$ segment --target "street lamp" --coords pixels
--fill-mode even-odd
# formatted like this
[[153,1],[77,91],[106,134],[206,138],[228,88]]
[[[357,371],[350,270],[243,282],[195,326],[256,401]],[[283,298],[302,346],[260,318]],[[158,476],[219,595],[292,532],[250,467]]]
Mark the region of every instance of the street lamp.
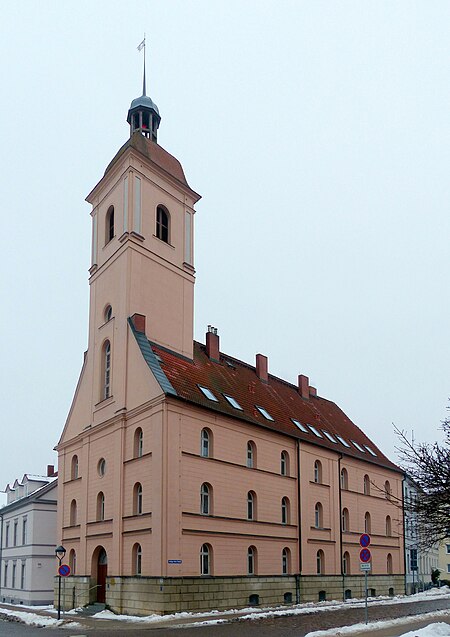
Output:
[[[66,553],[66,549],[61,545],[55,549],[55,554],[59,561],[59,567],[61,567],[62,561],[64,558]],[[58,620],[60,619],[61,605],[61,575],[58,570],[58,575],[59,579],[58,584]]]

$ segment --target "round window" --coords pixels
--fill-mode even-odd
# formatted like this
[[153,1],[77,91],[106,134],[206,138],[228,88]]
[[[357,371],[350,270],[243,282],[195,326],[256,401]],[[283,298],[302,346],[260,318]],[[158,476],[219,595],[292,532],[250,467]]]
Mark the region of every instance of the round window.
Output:
[[98,463],[98,472],[100,476],[104,476],[106,471],[106,462],[104,458],[101,458]]

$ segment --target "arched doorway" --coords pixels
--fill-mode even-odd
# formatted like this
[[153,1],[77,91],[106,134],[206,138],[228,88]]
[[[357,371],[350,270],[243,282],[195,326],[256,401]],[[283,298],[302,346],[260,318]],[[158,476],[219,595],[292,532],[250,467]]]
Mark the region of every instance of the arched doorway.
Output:
[[98,551],[97,568],[97,602],[102,603],[106,603],[106,588],[107,566],[107,553],[103,547]]

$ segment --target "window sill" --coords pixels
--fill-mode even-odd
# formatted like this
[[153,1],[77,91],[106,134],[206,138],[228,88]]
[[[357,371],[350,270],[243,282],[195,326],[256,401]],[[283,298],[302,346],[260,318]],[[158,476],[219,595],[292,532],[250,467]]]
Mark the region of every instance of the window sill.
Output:
[[164,241],[164,240],[159,238],[157,235],[153,234],[153,237],[159,241],[161,243],[173,249],[176,247],[169,242]]
[[112,395],[107,398],[103,399],[96,404],[95,403],[94,408],[95,410],[100,409],[114,402],[114,396]]

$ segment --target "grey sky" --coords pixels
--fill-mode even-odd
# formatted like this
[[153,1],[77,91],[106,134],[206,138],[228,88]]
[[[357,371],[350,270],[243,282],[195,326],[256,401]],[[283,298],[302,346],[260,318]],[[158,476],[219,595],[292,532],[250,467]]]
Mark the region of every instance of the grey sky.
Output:
[[335,401],[395,461],[392,422],[415,433],[416,440],[435,440],[450,395],[449,334],[449,208],[450,3],[434,1],[235,1],[17,2],[1,3],[0,40],[0,121],[2,193],[1,343],[2,445],[0,453],[0,488],[26,472],[40,473],[55,460],[54,447],[64,424],[87,345],[88,273],[90,254],[90,207],[83,200],[128,135],[126,116],[130,101],[141,93],[141,55],[136,50],[145,30],[148,38],[148,91],[162,112],[159,143],[182,161],[190,185],[203,195],[196,214],[196,339],[203,340],[207,323],[218,326],[223,351],[252,363],[256,351],[269,355],[269,371],[295,383],[298,373],[307,373],[320,394]]

